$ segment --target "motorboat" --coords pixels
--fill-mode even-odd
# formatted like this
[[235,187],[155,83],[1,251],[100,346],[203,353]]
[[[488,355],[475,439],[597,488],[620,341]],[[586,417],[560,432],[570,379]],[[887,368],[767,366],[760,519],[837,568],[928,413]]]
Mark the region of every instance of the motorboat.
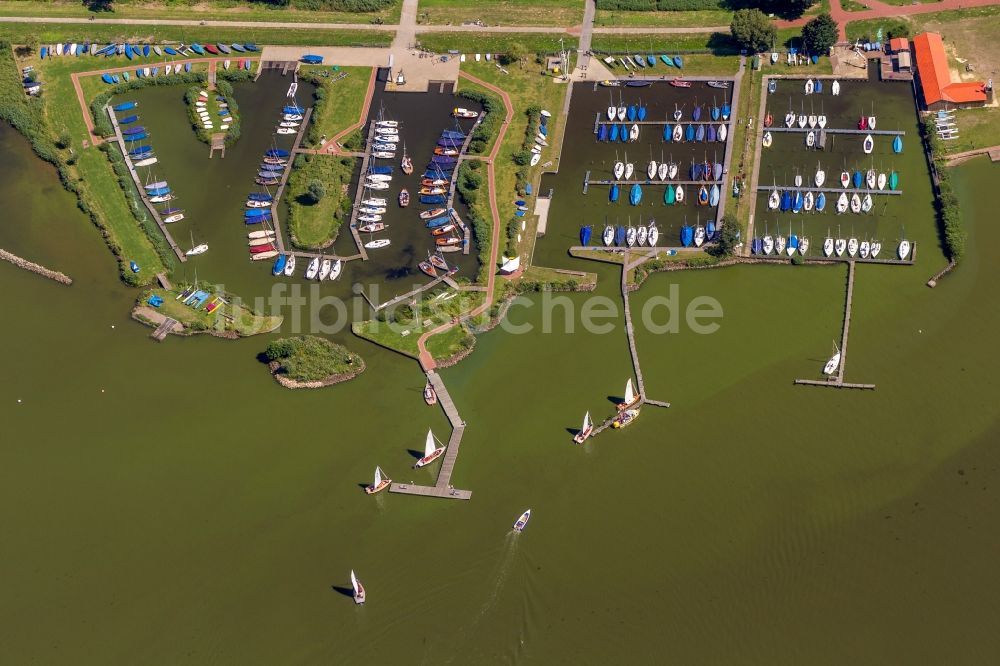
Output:
[[834,80],[831,86],[831,94],[837,97],[840,93],[841,87],[839,81]]
[[475,111],[459,107],[455,107],[452,112],[452,115],[457,118],[467,119],[476,118],[479,116],[479,113]]
[[530,519],[532,510],[528,509],[522,513],[515,522],[513,526],[513,531],[516,533],[520,533],[524,530]]
[[622,428],[630,424],[638,417],[640,410],[636,409],[629,409],[622,412],[616,416],[612,423],[612,427],[616,429]]
[[377,239],[368,242],[364,244],[364,247],[368,249],[378,249],[386,247],[390,245],[391,241],[388,239]]

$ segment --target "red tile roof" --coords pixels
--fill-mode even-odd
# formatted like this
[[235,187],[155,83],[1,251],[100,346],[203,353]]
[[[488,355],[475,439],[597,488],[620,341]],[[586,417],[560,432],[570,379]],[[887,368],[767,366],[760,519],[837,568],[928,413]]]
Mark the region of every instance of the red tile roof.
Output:
[[927,32],[913,37],[913,47],[915,60],[925,104],[929,105],[942,101],[957,103],[967,103],[986,102],[985,84],[981,82],[952,82],[942,39],[939,34]]
[[890,40],[889,44],[891,52],[909,51],[909,43],[907,39],[902,37],[898,37]]

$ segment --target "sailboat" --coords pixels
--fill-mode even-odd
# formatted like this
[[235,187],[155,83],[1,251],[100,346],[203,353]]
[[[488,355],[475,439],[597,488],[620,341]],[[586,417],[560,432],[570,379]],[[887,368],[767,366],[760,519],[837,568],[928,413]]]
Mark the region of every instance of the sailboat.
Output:
[[834,348],[835,352],[825,365],[823,371],[827,375],[832,375],[839,370],[841,358],[841,352],[834,341]]
[[823,246],[823,250],[824,256],[828,257],[832,255],[834,251],[834,242],[833,238],[829,234],[829,229],[828,234],[824,241]]
[[631,378],[629,378],[626,385],[624,400],[616,406],[619,412],[624,411],[635,405],[639,401],[640,396],[634,392],[633,386]]
[[366,594],[365,589],[354,573],[353,569],[351,572],[351,580],[353,591],[353,597],[356,604],[364,604],[366,600]]
[[200,244],[195,247],[193,240],[193,231],[191,235],[192,248],[184,253],[187,256],[194,256],[202,254],[208,251],[208,244]]
[[898,247],[898,255],[901,260],[906,260],[910,253],[911,247],[911,243],[905,238],[900,240]]
[[429,429],[426,437],[425,444],[424,456],[415,463],[414,467],[419,468],[428,465],[442,455],[447,447],[438,445],[431,430]]
[[375,494],[388,487],[392,483],[391,479],[383,475],[382,471],[379,466],[376,466],[373,483],[365,488],[365,492],[370,495]]
[[582,428],[578,434],[574,436],[574,442],[578,444],[583,444],[593,432],[593,423],[589,411],[585,415]]

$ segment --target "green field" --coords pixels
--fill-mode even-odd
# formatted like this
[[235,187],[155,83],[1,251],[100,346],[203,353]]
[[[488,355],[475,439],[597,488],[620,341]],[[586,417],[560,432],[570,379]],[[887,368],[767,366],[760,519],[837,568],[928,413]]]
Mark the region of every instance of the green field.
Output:
[[[348,127],[356,123],[364,106],[365,97],[372,70],[368,67],[341,67],[339,72],[334,72],[329,66],[303,66],[300,71],[300,78],[313,82],[318,86],[317,95],[322,95],[322,101],[315,106],[309,131],[305,139],[306,147],[318,147],[321,137],[332,138]],[[348,73],[346,77],[338,79],[340,72]]]
[[420,24],[439,24],[456,25],[469,22],[481,21],[487,25],[547,25],[568,27],[581,24],[583,16],[583,3],[579,0],[420,0],[417,19]]
[[253,42],[261,44],[305,45],[322,44],[328,46],[386,46],[391,43],[394,33],[386,30],[359,31],[311,28],[248,28],[230,27],[224,28],[180,26],[120,25],[65,23],[53,23],[40,24],[0,23],[0,38],[18,44],[25,43],[31,37],[36,37],[42,44],[61,42],[85,41],[110,42],[132,41],[165,43],[180,42]]
[[739,49],[728,33],[718,32],[707,32],[703,33],[660,35],[654,33],[646,34],[595,34],[592,41],[592,50],[613,53],[679,52],[708,50],[716,55],[731,55],[739,53]]
[[722,9],[712,10],[666,11],[645,11],[599,10],[595,16],[594,25],[604,27],[704,27],[708,28],[727,26],[731,23],[733,11]]
[[103,18],[123,19],[136,18],[148,19],[209,20],[230,20],[262,22],[269,21],[313,23],[372,23],[379,19],[388,24],[398,22],[402,2],[396,2],[387,9],[375,12],[355,12],[312,10],[226,1],[208,2],[161,3],[149,2],[116,2],[110,11],[91,11],[85,4],[63,0],[48,2],[36,0],[0,1],[0,16],[42,16],[54,18],[70,18],[96,16]]
[[[301,155],[295,162],[305,162],[304,166],[295,166],[288,180],[286,200],[289,209],[288,226],[293,243],[300,248],[319,249],[329,246],[336,237],[345,216],[342,206],[345,200],[350,203],[347,190],[355,164],[354,158],[325,155]],[[308,194],[309,182],[319,180],[325,188],[325,195],[319,202],[313,203]]]
[[567,34],[555,33],[550,34],[528,33],[523,34],[509,33],[436,32],[418,35],[420,46],[436,53],[444,53],[450,50],[457,50],[463,53],[503,53],[513,44],[519,44],[527,52],[537,52],[556,53],[561,48],[560,39],[562,37],[562,48],[572,50],[576,48],[578,41],[576,37]]

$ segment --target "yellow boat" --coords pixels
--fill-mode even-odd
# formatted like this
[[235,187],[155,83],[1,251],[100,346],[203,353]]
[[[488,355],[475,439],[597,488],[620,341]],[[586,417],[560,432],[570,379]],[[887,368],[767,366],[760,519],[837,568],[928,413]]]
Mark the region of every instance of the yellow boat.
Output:
[[613,428],[623,428],[631,423],[638,417],[640,410],[636,409],[627,409],[620,413],[615,419],[612,425]]

